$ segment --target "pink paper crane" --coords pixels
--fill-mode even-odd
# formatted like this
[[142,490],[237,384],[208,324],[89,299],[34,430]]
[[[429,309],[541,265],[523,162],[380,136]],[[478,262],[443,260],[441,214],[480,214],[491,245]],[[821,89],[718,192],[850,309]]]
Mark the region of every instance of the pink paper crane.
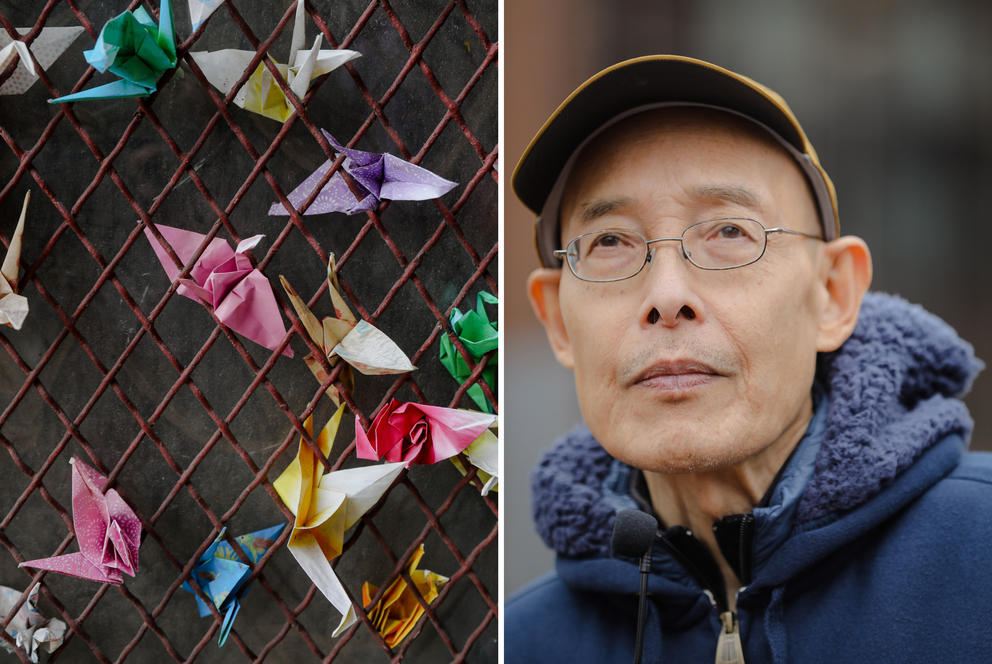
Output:
[[72,490],[73,524],[81,552],[22,562],[20,566],[39,568],[85,579],[116,584],[122,584],[124,573],[134,577],[138,564],[138,554],[141,532],[140,520],[114,489],[103,492],[107,478],[74,456],[70,462],[72,466]]
[[[235,250],[222,238],[213,238],[190,271],[190,278],[180,279],[179,294],[212,307],[218,319],[234,331],[273,351],[287,334],[270,282],[260,271],[253,267],[250,258],[245,254],[265,236],[257,235],[240,242]],[[202,234],[156,223],[156,228],[182,262],[187,264],[207,236]],[[147,227],[145,234],[170,280],[176,280],[181,270]],[[287,346],[282,354],[293,358],[293,351]]]

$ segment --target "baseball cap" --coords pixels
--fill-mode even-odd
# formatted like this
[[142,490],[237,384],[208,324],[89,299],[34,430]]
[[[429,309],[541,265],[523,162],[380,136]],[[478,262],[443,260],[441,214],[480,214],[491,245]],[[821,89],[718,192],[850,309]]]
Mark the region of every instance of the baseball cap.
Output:
[[559,209],[562,191],[576,157],[590,140],[610,126],[633,114],[668,106],[697,106],[720,109],[748,119],[769,132],[795,159],[811,185],[825,240],[832,240],[840,235],[835,189],[797,119],[782,97],[767,87],[749,78],[705,61],[678,55],[651,55],[624,61],[600,71],[572,92],[543,125],[524,152],[512,176],[512,186],[519,199],[537,215],[536,234],[537,250],[543,266],[556,267],[561,263],[552,253],[559,248]]

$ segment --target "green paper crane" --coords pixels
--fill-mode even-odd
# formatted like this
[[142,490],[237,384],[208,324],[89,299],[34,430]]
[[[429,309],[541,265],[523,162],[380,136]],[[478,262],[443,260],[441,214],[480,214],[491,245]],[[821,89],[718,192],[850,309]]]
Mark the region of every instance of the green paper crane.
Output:
[[133,12],[125,11],[109,21],[102,29],[94,47],[83,52],[87,62],[101,73],[108,70],[122,79],[98,87],[50,100],[50,104],[85,100],[140,97],[148,96],[156,90],[158,80],[164,72],[177,66],[177,58],[174,25],[170,0],[162,0],[158,26],[144,8],[140,7]]
[[[452,310],[449,320],[455,333],[469,352],[474,362],[478,362],[482,356],[498,347],[498,337],[497,322],[490,321],[484,305],[498,303],[498,298],[485,290],[478,294],[476,309],[462,313],[457,307]],[[445,333],[440,340],[440,362],[459,383],[463,384],[471,374],[471,370],[461,353],[456,349],[449,335]],[[486,398],[482,389],[478,384],[474,384],[466,390],[470,398],[485,412],[492,413],[493,408]],[[487,361],[481,375],[491,390],[495,390],[495,380],[498,360],[494,353]]]

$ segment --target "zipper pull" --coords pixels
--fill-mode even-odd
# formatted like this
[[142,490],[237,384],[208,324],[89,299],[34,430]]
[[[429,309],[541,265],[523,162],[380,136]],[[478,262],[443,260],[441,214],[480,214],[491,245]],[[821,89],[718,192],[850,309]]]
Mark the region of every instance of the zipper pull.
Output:
[[719,615],[722,626],[717,644],[715,664],[745,664],[737,617],[732,611],[726,611]]

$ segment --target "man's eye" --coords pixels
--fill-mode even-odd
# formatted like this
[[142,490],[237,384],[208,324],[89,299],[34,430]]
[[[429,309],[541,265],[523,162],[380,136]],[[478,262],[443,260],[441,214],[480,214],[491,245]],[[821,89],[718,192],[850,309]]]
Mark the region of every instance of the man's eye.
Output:
[[580,236],[576,243],[578,257],[600,261],[619,261],[626,260],[637,252],[641,240],[639,236],[616,230],[605,230]]
[[621,236],[614,234],[605,234],[596,237],[592,244],[593,248],[600,247],[607,248],[618,247],[624,244],[624,240]]
[[740,239],[745,235],[742,229],[738,226],[731,224],[727,224],[720,227],[717,234],[720,239],[726,239],[730,240],[735,239]]

